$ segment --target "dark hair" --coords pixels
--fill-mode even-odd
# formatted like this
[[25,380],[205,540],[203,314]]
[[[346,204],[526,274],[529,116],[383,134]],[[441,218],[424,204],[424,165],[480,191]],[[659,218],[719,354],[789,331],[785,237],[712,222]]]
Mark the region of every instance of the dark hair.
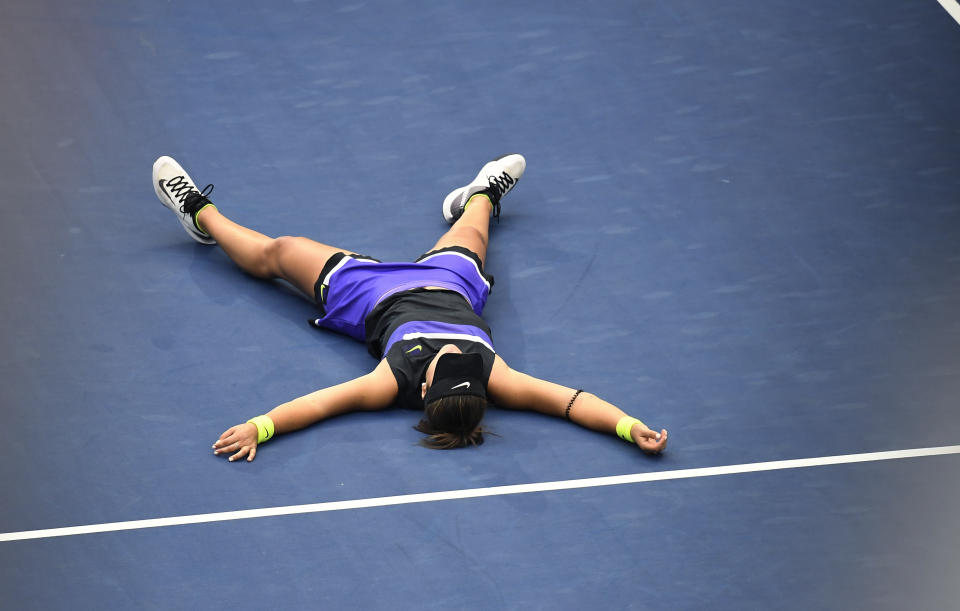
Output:
[[425,407],[424,416],[414,429],[428,435],[419,444],[431,449],[452,449],[470,446],[478,446],[483,443],[485,430],[479,425],[484,415],[487,403],[486,398],[470,395],[457,395],[438,398]]

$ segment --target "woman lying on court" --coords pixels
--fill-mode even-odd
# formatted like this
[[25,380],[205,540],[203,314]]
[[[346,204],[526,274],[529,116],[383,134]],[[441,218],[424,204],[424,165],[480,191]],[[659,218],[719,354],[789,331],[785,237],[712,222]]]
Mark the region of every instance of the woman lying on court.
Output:
[[480,316],[493,281],[483,272],[491,213],[499,219],[501,197],[511,190],[525,170],[525,158],[515,153],[487,163],[473,182],[450,193],[443,202],[443,216],[452,226],[433,247],[414,263],[389,263],[299,237],[271,238],[228,220],[209,200],[212,184],[199,192],[187,172],[171,157],[160,157],[153,166],[153,185],[162,203],[176,214],[187,233],[200,244],[218,244],[239,267],[258,278],[282,278],[315,300],[320,316],[313,326],[335,330],[364,342],[380,364],[364,376],[297,398],[224,432],[213,446],[215,454],[228,455],[230,460],[255,458],[258,445],[278,433],[293,431],[346,412],[384,409],[394,404],[423,412],[416,429],[426,434],[423,445],[441,450],[483,443],[482,421],[488,400],[501,407],[535,411],[568,419],[587,428],[616,434],[650,454],[662,451],[667,443],[667,430],[655,431],[595,395],[538,379],[510,368],[494,350],[490,329]]

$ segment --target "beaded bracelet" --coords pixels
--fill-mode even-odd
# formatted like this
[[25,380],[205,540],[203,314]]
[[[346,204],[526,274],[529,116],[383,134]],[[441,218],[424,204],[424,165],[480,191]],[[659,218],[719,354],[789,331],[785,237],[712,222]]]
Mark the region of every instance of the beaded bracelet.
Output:
[[583,389],[578,389],[570,400],[565,410],[565,418],[570,421],[570,411],[574,403],[577,398],[583,391]]

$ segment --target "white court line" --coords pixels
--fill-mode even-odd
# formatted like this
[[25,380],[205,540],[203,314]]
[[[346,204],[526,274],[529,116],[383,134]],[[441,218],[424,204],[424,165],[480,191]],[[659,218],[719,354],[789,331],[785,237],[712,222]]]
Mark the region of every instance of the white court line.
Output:
[[960,25],[960,4],[959,4],[953,0],[937,0],[941,5],[953,18]]
[[299,505],[170,517],[5,533],[0,533],[0,542],[45,538],[225,521],[398,505],[527,493],[598,487],[648,482],[821,466],[956,454],[960,454],[960,446],[937,447],[767,462],[603,477],[424,493]]

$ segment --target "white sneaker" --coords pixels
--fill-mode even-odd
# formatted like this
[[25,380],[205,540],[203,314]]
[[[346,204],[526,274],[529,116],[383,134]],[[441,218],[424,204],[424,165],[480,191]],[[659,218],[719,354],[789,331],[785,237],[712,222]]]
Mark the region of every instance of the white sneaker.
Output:
[[196,241],[205,244],[215,244],[216,242],[210,235],[200,229],[196,222],[196,213],[205,206],[212,203],[207,196],[213,191],[213,185],[207,185],[202,192],[197,190],[195,184],[182,167],[172,158],[168,156],[162,156],[154,162],[152,175],[155,192],[163,205],[175,213],[187,233]]
[[499,219],[501,197],[511,190],[525,171],[526,162],[524,157],[519,154],[509,154],[485,164],[473,182],[448,194],[443,202],[442,211],[445,220],[452,225],[460,217],[467,203],[472,196],[482,192],[489,196],[494,207],[493,216]]

